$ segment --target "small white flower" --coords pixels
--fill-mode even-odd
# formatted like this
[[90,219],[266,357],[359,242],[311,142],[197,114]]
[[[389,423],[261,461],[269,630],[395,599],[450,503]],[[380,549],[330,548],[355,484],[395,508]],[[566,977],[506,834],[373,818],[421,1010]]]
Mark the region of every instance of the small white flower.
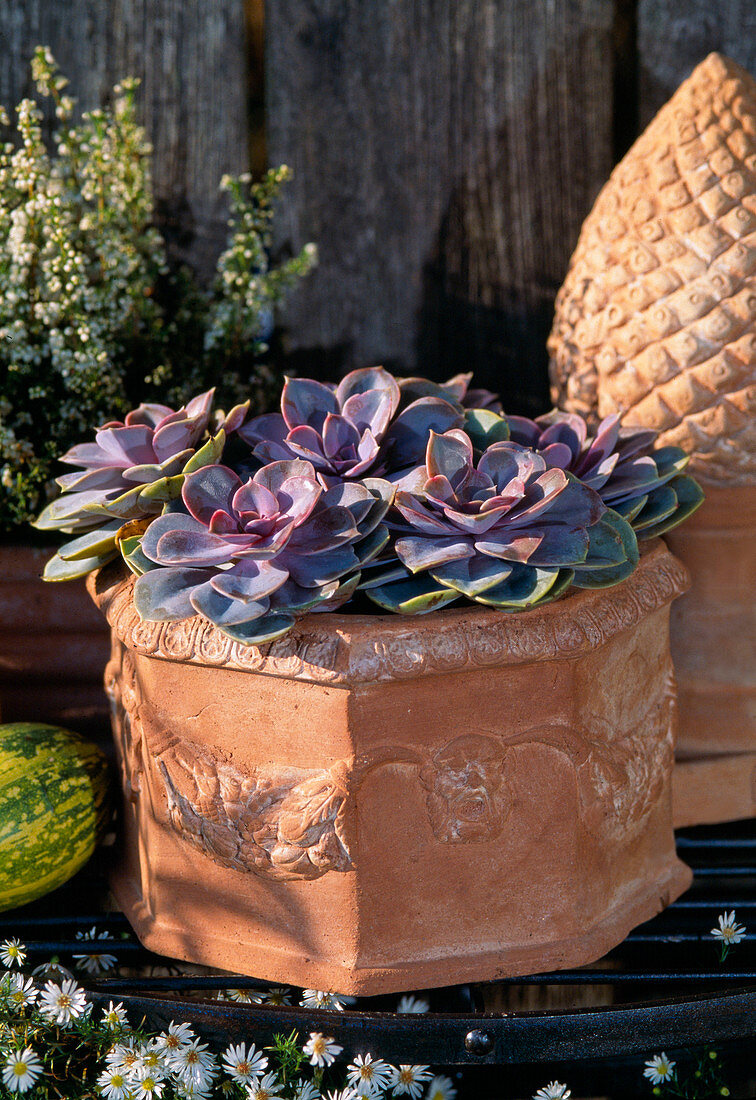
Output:
[[244,1043],[236,1045],[230,1044],[222,1054],[222,1066],[225,1072],[235,1081],[241,1084],[247,1084],[262,1076],[268,1065],[268,1059],[251,1044],[248,1049]]
[[445,1076],[436,1076],[431,1081],[426,1092],[425,1100],[455,1100],[457,1094],[457,1090],[451,1079]]
[[718,916],[718,921],[719,927],[711,930],[711,935],[716,939],[720,940],[725,945],[730,946],[740,943],[746,933],[746,927],[736,924],[735,917],[735,912],[733,909],[729,914],[726,912]]
[[107,1008],[103,1009],[102,1014],[102,1020],[105,1027],[111,1029],[121,1029],[128,1028],[128,1021],[126,1013],[122,1003],[114,1004],[111,999]]
[[571,1093],[567,1086],[556,1081],[553,1081],[539,1090],[534,1096],[532,1100],[569,1100]]
[[108,1100],[127,1100],[130,1095],[130,1087],[124,1072],[118,1068],[108,1067],[97,1077],[97,1087],[101,1094]]
[[26,947],[17,937],[0,942],[0,961],[4,966],[9,968],[15,966],[21,967],[25,961],[26,957]]
[[374,1059],[369,1053],[364,1055],[358,1055],[353,1063],[347,1067],[347,1080],[349,1085],[353,1087],[360,1096],[374,1096],[390,1085],[394,1072],[394,1068],[381,1059]]
[[325,1037],[321,1032],[311,1032],[309,1041],[303,1046],[303,1051],[309,1058],[311,1065],[321,1067],[330,1066],[335,1060],[336,1056],[342,1052],[343,1047],[335,1043],[333,1037]]
[[114,1044],[105,1055],[105,1062],[107,1067],[128,1077],[134,1073],[140,1062],[140,1047],[134,1039],[130,1039],[126,1042]]
[[7,1056],[2,1074],[3,1082],[10,1092],[25,1093],[31,1088],[42,1073],[42,1065],[38,1057],[31,1047],[27,1047],[22,1050],[13,1051]]
[[166,1053],[158,1044],[154,1038],[144,1043],[139,1044],[136,1048],[136,1056],[130,1070],[132,1076],[143,1069],[161,1080],[166,1076],[168,1070]]
[[253,1003],[253,999],[248,990],[234,989],[219,990],[214,997],[218,1000],[232,1001],[242,1003]]
[[276,1006],[284,1006],[291,1005],[291,991],[286,987],[272,987],[265,991],[257,991],[251,994],[251,999],[253,1003],[262,1004],[270,1004]]
[[84,990],[72,979],[65,979],[61,985],[48,981],[40,997],[38,1006],[40,1013],[52,1022],[64,1026],[68,1025],[71,1021],[85,1014],[87,1006]]
[[192,1042],[196,1037],[195,1033],[192,1028],[187,1022],[177,1024],[172,1020],[168,1027],[167,1031],[161,1033],[155,1038],[155,1048],[168,1052],[176,1051]]
[[423,1014],[429,1012],[429,1002],[424,999],[415,997],[414,995],[405,995],[400,998],[396,1011],[400,1014]]
[[23,974],[10,972],[5,975],[0,983],[0,991],[5,998],[9,1007],[14,1010],[18,1011],[34,1004],[39,995],[39,991],[34,984],[31,978],[25,978]]
[[143,1066],[135,1072],[130,1082],[133,1096],[138,1100],[151,1100],[155,1097],[161,1097],[164,1087],[164,1082],[160,1075]]
[[250,1100],[267,1100],[271,1097],[277,1096],[283,1090],[283,1084],[277,1081],[275,1072],[270,1072],[260,1079],[254,1081],[247,1085],[247,1095]]
[[295,1088],[294,1096],[294,1100],[320,1100],[321,1095],[320,1091],[313,1081],[301,1081],[299,1085]]
[[355,1100],[359,1095],[355,1089],[348,1087],[341,1090],[334,1090],[328,1093],[324,1094],[324,1100]]
[[175,1093],[177,1100],[209,1100],[212,1093],[212,1083],[206,1086],[202,1086],[191,1083],[187,1083],[182,1080],[177,1080],[174,1085]]
[[335,995],[325,991],[305,989],[300,1002],[301,1006],[310,1008],[343,1010],[345,998],[340,999]]
[[216,1075],[216,1064],[214,1056],[209,1050],[207,1044],[202,1044],[198,1038],[172,1052],[168,1057],[168,1065],[171,1071],[179,1077],[184,1084],[205,1088],[211,1083]]
[[423,1086],[430,1080],[432,1076],[427,1065],[401,1065],[397,1068],[394,1068],[392,1080],[393,1091],[395,1095],[408,1095],[414,1100],[420,1097],[423,1091]]
[[656,1085],[669,1080],[674,1076],[674,1070],[676,1063],[668,1058],[663,1051],[661,1054],[653,1057],[645,1063],[644,1076],[650,1080],[652,1084]]

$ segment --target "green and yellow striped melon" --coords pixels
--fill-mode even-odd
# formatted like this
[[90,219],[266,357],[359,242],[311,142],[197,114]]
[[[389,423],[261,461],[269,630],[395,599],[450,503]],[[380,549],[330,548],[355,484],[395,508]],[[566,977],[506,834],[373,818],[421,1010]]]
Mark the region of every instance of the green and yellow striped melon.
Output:
[[56,889],[80,869],[92,854],[109,815],[109,781],[107,760],[99,749],[75,733],[50,725],[35,723],[0,724],[0,911],[23,905]]

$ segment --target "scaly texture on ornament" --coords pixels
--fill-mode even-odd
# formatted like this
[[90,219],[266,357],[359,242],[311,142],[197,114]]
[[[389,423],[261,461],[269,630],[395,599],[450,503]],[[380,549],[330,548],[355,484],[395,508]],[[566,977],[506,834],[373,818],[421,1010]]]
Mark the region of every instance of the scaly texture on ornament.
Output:
[[696,68],[616,167],[585,222],[564,284],[557,297],[555,319],[549,342],[553,401],[562,407],[596,417],[621,412],[625,424],[659,429],[661,445],[679,445],[694,455],[690,470],[707,484],[740,485],[756,481],[756,81],[737,64],[713,52]]

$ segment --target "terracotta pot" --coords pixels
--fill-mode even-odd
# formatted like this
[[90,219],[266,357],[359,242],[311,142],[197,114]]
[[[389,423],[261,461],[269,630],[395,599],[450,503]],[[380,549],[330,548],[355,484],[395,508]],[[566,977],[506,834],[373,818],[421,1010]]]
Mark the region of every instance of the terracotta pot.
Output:
[[679,698],[678,754],[681,758],[722,753],[756,752],[756,553],[753,549],[756,535],[756,486],[707,487],[705,503],[684,525],[665,536],[670,548],[687,565],[692,577],[692,589],[675,604],[671,617],[671,638]]
[[28,720],[52,722],[83,732],[91,732],[108,724],[108,700],[101,686],[109,648],[107,631],[89,599],[83,582],[49,583],[40,580],[43,568],[52,551],[48,549],[19,545],[0,547],[0,709],[3,721]]
[[686,572],[661,543],[654,544],[630,579],[610,591],[577,593],[549,606],[513,616],[480,608],[443,611],[421,619],[335,614],[309,616],[284,638],[263,648],[237,646],[200,617],[173,624],[140,623],[132,603],[132,582],[111,568],[90,579],[89,590],[111,623],[114,652],[106,674],[125,793],[121,860],[111,882],[117,898],[144,944],[165,954],[279,982],[366,995],[575,966],[596,959],[689,886],[691,874],[675,855],[671,820],[674,696],[668,640],[669,604],[686,586]]
[[740,754],[725,754],[713,757],[699,757],[676,761],[673,776],[673,822],[675,828],[724,822],[756,816],[756,752]]

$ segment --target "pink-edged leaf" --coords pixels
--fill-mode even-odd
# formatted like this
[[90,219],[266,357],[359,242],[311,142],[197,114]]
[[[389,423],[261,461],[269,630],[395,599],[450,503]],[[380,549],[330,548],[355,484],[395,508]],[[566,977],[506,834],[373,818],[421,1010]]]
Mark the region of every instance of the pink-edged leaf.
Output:
[[131,465],[131,460],[125,457],[119,462],[115,461],[111,453],[106,451],[95,442],[91,442],[75,445],[61,457],[60,461],[66,464],[95,469],[103,467],[126,466]]
[[354,370],[348,373],[341,381],[336,389],[336,398],[341,408],[355,395],[368,393],[370,391],[377,391],[387,396],[390,403],[390,417],[394,414],[399,404],[401,394],[399,386],[395,378],[381,366]]
[[312,512],[323,493],[323,488],[314,478],[303,476],[295,476],[286,479],[282,484],[277,495],[280,511],[294,521],[295,526],[299,526],[305,522]]
[[257,471],[254,475],[253,480],[269,490],[277,497],[285,481],[295,477],[304,477],[315,481],[315,470],[310,462],[289,458],[285,460],[272,462]]
[[194,616],[195,612],[191,602],[191,594],[197,586],[207,582],[211,574],[206,569],[181,568],[151,569],[137,578],[134,588],[134,605],[141,618],[148,621],[175,621]]
[[129,412],[126,416],[124,422],[126,426],[143,425],[155,428],[167,417],[173,415],[174,411],[168,406],[157,404],[142,403],[136,409]]
[[319,552],[356,539],[359,533],[350,510],[339,506],[321,509],[292,535],[290,546],[298,552]]
[[427,534],[444,536],[449,534],[449,525],[429,509],[416,497],[404,491],[397,491],[394,503],[396,510],[400,513],[410,526],[420,532]]
[[106,467],[81,470],[63,475],[55,479],[57,484],[64,492],[118,489],[124,491],[129,487],[122,476],[123,472],[120,468]]
[[336,414],[329,413],[325,420],[320,446],[316,447],[314,443],[310,446],[311,450],[321,450],[328,459],[332,459],[345,449],[352,448],[356,451],[360,438],[360,433],[355,425],[343,416]]
[[374,389],[365,392],[352,394],[342,405],[342,413],[355,427],[360,434],[369,429],[374,437],[378,439],[382,438],[388,427],[395,408],[392,401],[392,395],[387,391]]
[[430,430],[426,451],[426,468],[430,479],[441,476],[446,478],[455,490],[465,479],[472,466],[473,458],[473,448],[471,442],[464,432],[452,429],[442,435]]
[[190,598],[192,608],[219,627],[248,623],[261,618],[267,613],[270,603],[266,596],[257,601],[249,600],[243,601],[227,597],[216,590],[212,584],[212,580],[192,590]]
[[471,540],[454,536],[441,538],[425,538],[413,536],[398,538],[395,545],[397,555],[403,564],[413,573],[430,569],[452,561],[456,561],[470,557],[475,553]]
[[235,472],[227,467],[219,465],[209,465],[202,467],[186,476],[182,491],[183,501],[190,513],[203,524],[208,525],[213,516],[219,509],[231,513],[233,508],[233,498],[243,483]]
[[338,412],[337,398],[330,389],[321,383],[309,379],[287,378],[282,393],[281,408],[284,419],[290,430],[305,425],[313,428],[318,432],[322,431],[327,414]]
[[243,440],[253,446],[259,443],[276,443],[280,445],[284,444],[289,430],[281,414],[276,412],[255,417],[239,428],[238,433]]
[[130,466],[154,462],[156,457],[152,445],[153,430],[146,426],[138,426],[98,430],[96,434],[96,442],[107,454],[114,465],[124,464]]
[[254,513],[264,518],[277,516],[281,509],[275,495],[269,490],[252,479],[250,479],[237,489],[232,498],[230,510],[236,513]]
[[270,561],[255,561],[247,558],[239,561],[231,569],[217,573],[211,580],[212,586],[220,593],[226,597],[244,601],[257,600],[270,595],[279,589],[288,579],[288,571],[280,568]]
[[195,426],[189,419],[170,423],[160,427],[155,431],[152,442],[154,453],[160,463],[164,462],[180,452],[192,449],[196,434]]

